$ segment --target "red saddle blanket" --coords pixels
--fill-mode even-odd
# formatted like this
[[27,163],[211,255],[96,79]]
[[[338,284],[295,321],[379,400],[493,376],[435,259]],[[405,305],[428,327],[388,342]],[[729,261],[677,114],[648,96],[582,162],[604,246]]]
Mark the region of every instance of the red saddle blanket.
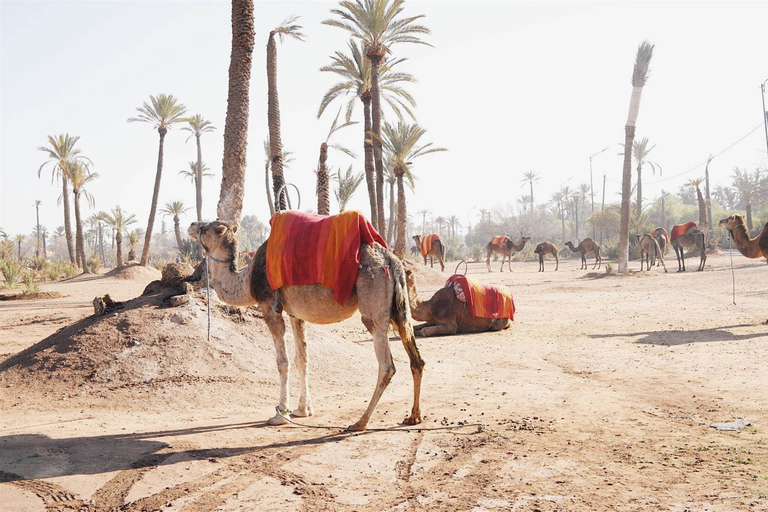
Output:
[[491,245],[499,247],[502,247],[506,245],[509,240],[508,236],[503,235],[505,236],[493,236],[491,241]]
[[371,244],[375,241],[386,248],[385,241],[365,217],[359,211],[347,211],[334,216],[327,216],[291,211],[275,214],[270,221],[271,229],[267,250],[267,277],[273,291],[285,285],[305,285],[320,284],[334,291],[333,298],[343,306],[355,287],[360,261],[360,246],[364,243]]
[[670,241],[670,238],[668,232],[662,227],[658,227],[653,230],[653,235],[654,237],[658,235],[659,234],[663,234],[667,243],[671,242]]
[[687,223],[673,226],[669,237],[670,241],[672,241],[679,237],[684,235],[688,233],[692,229],[698,229],[697,223],[692,221]]
[[447,280],[446,287],[453,287],[458,299],[466,303],[472,317],[487,318],[491,319],[506,318],[513,320],[515,308],[511,292],[506,286],[502,285],[497,286],[483,283],[463,275],[455,274]]
[[441,244],[443,241],[442,237],[438,234],[432,234],[424,236],[421,240],[420,251],[423,257],[427,256],[430,251],[435,240],[440,240]]

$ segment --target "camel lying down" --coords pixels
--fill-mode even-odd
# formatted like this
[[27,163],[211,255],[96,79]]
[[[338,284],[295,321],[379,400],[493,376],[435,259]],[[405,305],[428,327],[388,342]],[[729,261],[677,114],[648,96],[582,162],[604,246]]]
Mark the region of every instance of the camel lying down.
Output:
[[427,301],[421,301],[418,296],[413,273],[406,268],[406,280],[412,317],[416,320],[427,322],[413,327],[417,336],[427,337],[434,336],[451,335],[459,333],[472,333],[503,330],[510,327],[510,318],[491,319],[487,318],[472,317],[465,302],[459,300],[451,287],[444,287],[439,290]]

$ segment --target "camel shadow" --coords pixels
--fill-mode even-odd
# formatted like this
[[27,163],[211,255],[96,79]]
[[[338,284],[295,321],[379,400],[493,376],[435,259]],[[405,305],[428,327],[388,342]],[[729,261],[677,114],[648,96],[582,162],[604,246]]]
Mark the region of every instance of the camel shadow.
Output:
[[727,329],[747,327],[754,327],[756,324],[739,324],[728,326],[691,330],[661,330],[630,333],[600,334],[589,335],[590,338],[597,339],[619,337],[627,337],[644,336],[633,343],[666,346],[676,346],[697,343],[720,342],[730,342],[762,337],[765,337],[768,333],[763,332],[740,334],[735,334]]
[[171,437],[177,443],[180,437],[215,432],[268,427],[267,422],[253,422],[215,425],[141,433],[79,437],[59,439],[40,434],[14,434],[0,437],[0,441],[4,454],[0,462],[0,483],[67,476],[103,474],[118,471],[133,470],[197,460],[209,460],[213,461],[275,449],[279,450],[297,446],[321,445],[325,443],[341,441],[349,437],[370,433],[341,431],[316,437],[249,446],[220,448],[216,447],[195,449],[173,450],[173,445],[161,439]]

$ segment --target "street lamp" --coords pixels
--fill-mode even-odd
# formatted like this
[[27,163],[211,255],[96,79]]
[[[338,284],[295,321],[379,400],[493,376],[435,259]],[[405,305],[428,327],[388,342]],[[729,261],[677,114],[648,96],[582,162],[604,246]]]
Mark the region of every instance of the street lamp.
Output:
[[765,100],[765,93],[766,83],[768,83],[768,78],[761,84],[762,104],[762,111],[765,131],[766,139],[766,149],[768,153],[768,111],[766,111]]
[[[592,158],[604,152],[610,148],[608,146],[602,150],[594,154],[589,157],[590,169],[590,184],[591,206],[591,213],[594,213],[594,200],[593,181],[592,162]],[[595,229],[593,224],[593,240],[595,237]]]

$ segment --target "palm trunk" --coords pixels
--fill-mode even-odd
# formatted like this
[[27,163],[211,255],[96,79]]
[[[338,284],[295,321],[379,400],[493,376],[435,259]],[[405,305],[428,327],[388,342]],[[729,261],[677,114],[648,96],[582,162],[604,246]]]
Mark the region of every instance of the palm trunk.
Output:
[[40,233],[39,212],[39,206],[35,204],[36,212],[36,223],[37,233],[36,254],[36,258],[39,258],[40,245]]
[[103,231],[102,227],[101,222],[99,222],[98,229],[98,238],[99,248],[102,264],[106,266],[106,261],[104,252],[103,241]]
[[232,46],[229,70],[227,110],[224,132],[224,151],[220,197],[217,209],[217,215],[219,219],[238,222],[241,217],[244,188],[248,126],[249,100],[249,88],[254,40],[254,9],[253,0],[232,0]]
[[178,216],[174,214],[174,228],[177,245],[180,255],[182,251],[182,240],[180,230],[180,221]]
[[74,190],[74,200],[76,227],[76,252],[78,264],[82,269],[84,274],[90,274],[87,264],[85,256],[84,241],[79,204],[79,190]]
[[123,267],[122,243],[122,233],[118,230],[115,235],[116,249],[116,264],[117,268]]
[[375,169],[372,139],[371,112],[371,98],[370,91],[366,91],[361,97],[363,103],[364,119],[364,159],[365,177],[368,191],[371,213],[371,222],[375,227],[377,224],[377,207],[375,183]]
[[277,89],[277,52],[274,32],[271,32],[268,40],[267,51],[268,104],[268,119],[270,150],[270,155],[276,210],[286,210],[286,203],[284,188],[285,182],[283,173],[282,150],[279,103]]
[[76,257],[74,249],[71,225],[71,221],[69,197],[68,181],[66,177],[62,176],[62,200],[64,208],[64,223],[66,243],[71,263],[76,264]]
[[574,203],[574,207],[575,225],[576,233],[575,237],[577,240],[580,239],[579,232],[579,218],[578,207],[578,203]]
[[710,184],[708,166],[710,161],[712,157],[710,155],[710,159],[707,164],[705,168],[705,172],[706,190],[705,189],[706,197],[707,221],[707,225],[710,232],[713,230],[713,222],[712,218],[711,205]]
[[698,203],[699,213],[699,224],[703,229],[708,231],[707,213],[706,204],[702,193],[699,186],[696,186],[697,199]]
[[640,162],[637,167],[637,194],[636,215],[639,220],[642,212],[642,179],[641,177],[642,165]]
[[321,144],[320,149],[319,164],[317,174],[317,184],[316,189],[318,205],[318,214],[323,215],[330,215],[329,179],[328,173],[326,165],[328,145],[325,142]]
[[533,182],[531,179],[530,183],[531,201],[531,211],[533,214],[534,209],[534,205],[533,186]]
[[42,238],[42,242],[43,248],[44,258],[47,259],[47,251],[46,238],[44,235]]
[[270,161],[267,161],[265,168],[265,178],[266,192],[270,213],[270,217],[274,216],[275,210],[274,203],[272,197],[270,183]]
[[401,259],[405,258],[406,248],[406,239],[407,217],[405,194],[405,191],[403,183],[403,173],[401,172],[396,174],[398,193],[397,227],[396,239],[394,252],[397,257]]
[[201,142],[199,134],[195,134],[197,147],[197,163],[195,175],[196,201],[196,213],[198,222],[202,222],[202,186],[203,172],[202,167],[203,167],[201,151]]
[[387,227],[387,235],[386,239],[388,244],[393,245],[394,227],[397,216],[397,212],[395,211],[396,205],[394,193],[394,186],[396,182],[392,181],[389,183],[390,187],[389,193],[390,195],[390,201],[389,210],[390,212],[389,223]]
[[155,217],[158,201],[160,185],[162,175],[164,139],[168,129],[164,127],[158,128],[159,136],[159,147],[157,169],[152,201],[142,254],[140,264],[147,267],[149,260],[150,246]]
[[746,215],[746,222],[747,226],[750,231],[751,232],[753,228],[752,207],[751,203],[747,203],[745,207]]
[[628,273],[629,226],[631,185],[631,155],[635,132],[635,125],[627,125],[625,128],[625,144],[622,183],[622,194],[619,238],[618,259],[618,272],[624,274]]
[[376,181],[377,219],[378,222],[377,229],[380,233],[385,233],[385,221],[383,189],[384,182],[383,169],[381,131],[380,122],[381,118],[379,80],[379,71],[380,57],[373,57],[371,60],[371,103],[372,117],[373,147]]

